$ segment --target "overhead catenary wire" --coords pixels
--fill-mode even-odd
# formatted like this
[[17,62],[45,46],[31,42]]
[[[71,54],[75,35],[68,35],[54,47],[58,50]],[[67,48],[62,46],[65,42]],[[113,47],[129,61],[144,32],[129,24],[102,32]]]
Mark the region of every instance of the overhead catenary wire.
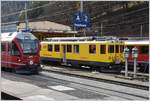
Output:
[[[44,7],[51,5],[51,3],[47,3],[49,4],[44,4],[44,5],[32,8],[28,8],[27,11],[30,11],[38,9]],[[0,17],[4,17],[14,15],[22,13],[20,12],[25,12],[27,10],[23,9],[25,10],[21,10],[10,14],[7,14]]]
[[[73,8],[70,9],[67,9],[62,11],[54,12],[55,14],[51,14],[51,15],[44,15],[44,16],[40,16],[36,18],[31,18],[31,19],[29,19],[29,21],[32,21],[37,19],[42,19],[47,17],[54,17],[54,16],[61,15],[61,14],[66,14],[66,13],[69,14],[70,12],[66,12],[66,11],[72,10]],[[111,20],[117,17],[124,16],[125,15],[131,14],[135,12],[139,12],[139,11],[142,11],[148,8],[147,7],[146,8],[139,9],[135,11],[135,10],[133,12],[128,12],[124,14],[118,15],[117,16],[108,19],[108,20]],[[31,11],[35,9],[37,9],[42,7],[45,7],[48,6],[49,4],[47,4],[33,8],[30,9],[27,9],[27,11]],[[18,21],[9,22],[9,23],[2,23],[3,24],[15,23],[15,22],[18,23]],[[60,18],[55,18],[59,20],[60,21],[60,20],[59,20]],[[97,22],[94,23],[92,24],[96,24]],[[9,15],[11,15],[9,14]],[[51,4],[51,3],[50,3]],[[88,4],[87,4],[88,5]],[[105,5],[105,4],[104,4]],[[24,10],[23,10],[24,11]],[[65,12],[65,13],[64,13]],[[23,21],[23,20],[22,20]],[[123,23],[123,22],[122,22]],[[113,26],[113,25],[112,26]],[[110,26],[109,27],[110,27]]]
[[[69,8],[71,9],[67,9],[62,11],[55,12],[55,14],[53,15],[48,15],[40,16],[36,18],[27,19],[29,20],[29,21],[37,19],[39,19],[51,16],[56,16],[62,14],[64,14],[65,11],[68,11],[73,9],[74,8]],[[26,20],[22,20],[20,21],[14,21],[6,23],[0,23],[3,24],[10,24],[8,23],[12,24],[13,23],[24,22]]]
[[[35,10],[41,8],[46,7],[50,5],[52,5],[51,1],[50,3],[42,5],[43,6],[40,6],[32,8],[29,8],[28,7],[27,12],[30,11]],[[22,12],[25,12],[25,10],[22,10],[8,14],[0,16],[2,17],[0,18],[9,16],[19,14]],[[86,3],[85,5],[87,5]],[[92,4],[92,3],[91,2],[91,4]],[[73,9],[73,8],[72,7],[72,9]]]
[[[144,7],[144,8],[136,10],[122,14],[112,17],[106,20],[109,21],[107,20],[112,20],[112,19],[124,16],[135,13],[148,9],[150,8],[148,7]],[[96,22],[94,24],[98,23],[100,22]]]

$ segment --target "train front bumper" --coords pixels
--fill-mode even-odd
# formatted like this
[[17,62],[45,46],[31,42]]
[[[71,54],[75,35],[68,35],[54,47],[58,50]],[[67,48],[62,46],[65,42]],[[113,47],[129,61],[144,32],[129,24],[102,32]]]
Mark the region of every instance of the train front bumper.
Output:
[[40,65],[41,64],[34,64],[30,65],[29,64],[22,66],[19,68],[15,69],[16,73],[24,73],[25,74],[36,73],[40,72],[42,69]]

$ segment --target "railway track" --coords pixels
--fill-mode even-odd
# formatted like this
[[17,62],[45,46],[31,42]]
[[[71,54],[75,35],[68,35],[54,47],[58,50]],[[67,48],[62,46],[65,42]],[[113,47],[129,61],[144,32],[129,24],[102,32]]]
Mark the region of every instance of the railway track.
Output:
[[[49,68],[54,67],[58,68],[56,69],[51,69],[43,68],[42,70],[46,72],[52,72],[65,75],[71,76],[84,78],[98,81],[103,82],[114,84],[119,85],[130,87],[144,90],[149,90],[149,85],[144,85],[136,83],[131,83],[133,82],[127,83],[129,82],[123,82],[125,79],[122,79],[122,81],[121,80],[117,81],[119,80],[114,80],[113,78],[113,80],[105,78],[94,77],[92,76],[84,75],[81,73],[82,74],[78,73],[72,73],[72,71],[76,70],[80,70],[78,69],[72,69],[68,66],[69,67],[64,66],[60,66],[56,65],[58,66],[54,65],[43,65],[46,66],[52,66]],[[119,74],[107,74],[109,73],[105,74],[106,75],[112,76],[116,78]],[[68,71],[66,73],[66,70],[63,71],[61,68],[66,69],[66,67]],[[92,71],[90,70],[86,70],[86,72],[88,71]],[[60,71],[59,69],[60,67]],[[103,72],[102,74],[104,74]]]
[[85,84],[74,81],[69,80],[65,80],[58,78],[57,78],[50,76],[45,75],[42,73],[41,73],[38,75],[21,75],[5,72],[4,74],[2,71],[2,77],[7,78],[18,81],[21,81],[34,84],[35,85],[45,88],[48,88],[49,82],[52,82],[58,84],[56,85],[60,84],[66,86],[67,84],[67,87],[71,87],[80,90],[86,90],[88,92],[99,94],[104,94],[106,96],[114,96],[119,97],[125,99],[131,100],[132,99],[148,99],[148,97],[147,96],[139,95],[129,92],[131,93],[129,93],[121,91],[113,90],[108,88],[104,88],[99,86],[89,85],[91,84]]

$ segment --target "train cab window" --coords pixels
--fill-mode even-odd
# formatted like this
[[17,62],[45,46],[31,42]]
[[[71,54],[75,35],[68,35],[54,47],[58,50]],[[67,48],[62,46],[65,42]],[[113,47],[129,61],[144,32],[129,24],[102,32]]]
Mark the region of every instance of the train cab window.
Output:
[[149,52],[149,47],[147,46],[141,46],[139,51],[142,51],[139,53],[144,54],[148,54]]
[[48,51],[52,52],[53,50],[52,44],[51,46],[49,43],[48,47]]
[[114,53],[114,45],[109,45],[108,48],[108,52],[110,53]]
[[21,55],[20,54],[19,50],[16,44],[14,43],[10,44],[12,45],[11,48],[11,55],[17,56]]
[[89,45],[89,53],[94,54],[96,53],[96,45]]
[[73,47],[74,50],[74,53],[79,53],[79,45],[74,45],[74,49]]
[[106,52],[106,45],[100,45],[100,54],[105,54]]
[[5,43],[1,43],[1,49],[2,53],[4,51],[6,51]]
[[119,45],[116,45],[115,47],[116,53],[119,53]]
[[124,50],[124,46],[122,45],[120,45],[120,52],[121,54]]
[[67,45],[67,52],[72,52],[72,45]]
[[60,46],[59,45],[55,45],[54,48],[55,52],[59,52],[60,50]]

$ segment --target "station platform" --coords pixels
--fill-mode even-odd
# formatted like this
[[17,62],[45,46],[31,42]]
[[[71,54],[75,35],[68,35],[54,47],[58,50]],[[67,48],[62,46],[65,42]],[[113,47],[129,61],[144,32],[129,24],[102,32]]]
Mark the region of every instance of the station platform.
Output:
[[[1,92],[5,93],[22,100],[29,101],[73,101],[91,101],[110,100],[116,100],[135,99],[148,99],[148,91],[145,90],[135,89],[129,87],[125,87],[118,85],[109,84],[92,80],[80,78],[76,78],[55,73],[41,72],[40,75],[21,75],[10,73],[4,73],[6,72],[2,73],[1,82]],[[91,84],[86,85],[88,81]]]
[[69,100],[76,100],[80,98],[78,98],[70,95],[64,94],[64,93],[49,89],[39,87],[28,83],[22,82],[18,82],[9,80],[2,77],[1,80],[1,92],[3,92],[10,95],[18,98],[25,101],[54,101],[58,100],[56,101]]

